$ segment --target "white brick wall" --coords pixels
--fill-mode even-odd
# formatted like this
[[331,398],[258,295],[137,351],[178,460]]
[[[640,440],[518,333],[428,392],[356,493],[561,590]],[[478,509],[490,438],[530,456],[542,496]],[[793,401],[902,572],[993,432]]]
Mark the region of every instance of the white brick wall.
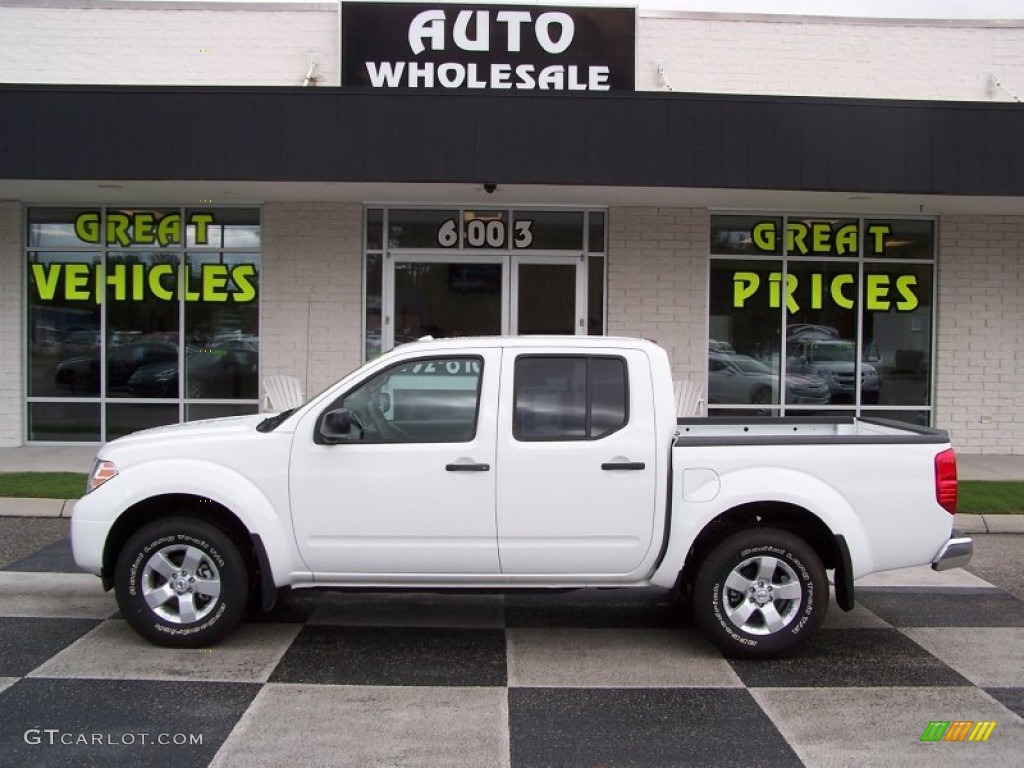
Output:
[[984,217],[946,216],[940,222],[938,282],[936,426],[951,430],[955,447],[969,453],[1024,454],[1024,400],[1020,395],[1024,372],[1024,217]]
[[0,447],[18,446],[23,443],[24,405],[23,395],[24,385],[24,307],[23,303],[24,257],[20,246],[22,242],[22,208],[20,204],[0,201],[0,273],[3,277],[0,281],[0,359],[3,363],[0,367]]
[[14,83],[87,83],[172,85],[301,85],[307,70],[310,53],[318,59],[322,85],[336,85],[340,82],[336,10],[319,9],[265,10],[230,8],[223,10],[170,9],[134,6],[123,8],[0,7],[0,81]]
[[359,364],[362,332],[362,206],[352,204],[291,203],[264,205],[262,224],[261,318],[261,375],[286,374],[299,376],[307,395],[316,393]]
[[655,339],[668,351],[675,378],[704,381],[706,377],[708,324],[708,212],[701,209],[649,208],[613,208],[609,211],[608,288],[608,334]]
[[1013,99],[1007,91],[987,92],[988,74],[993,73],[1011,90],[1024,98],[1024,24],[1005,22],[984,26],[970,23],[868,22],[831,19],[787,19],[761,20],[642,15],[637,21],[637,90],[667,90],[657,77],[657,63],[664,64],[666,82],[677,92],[691,92],[981,101]]

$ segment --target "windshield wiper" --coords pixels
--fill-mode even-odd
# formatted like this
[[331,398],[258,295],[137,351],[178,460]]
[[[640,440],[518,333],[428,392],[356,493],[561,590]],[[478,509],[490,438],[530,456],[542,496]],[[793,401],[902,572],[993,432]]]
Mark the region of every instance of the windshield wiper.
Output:
[[273,416],[266,418],[256,426],[257,431],[265,433],[275,429],[295,412],[298,408],[291,408]]

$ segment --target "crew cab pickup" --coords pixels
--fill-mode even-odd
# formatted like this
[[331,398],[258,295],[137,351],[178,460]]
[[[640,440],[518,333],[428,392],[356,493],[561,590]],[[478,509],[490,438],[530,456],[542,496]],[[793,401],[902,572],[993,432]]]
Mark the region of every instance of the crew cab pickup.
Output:
[[670,362],[663,348],[645,340],[602,337],[512,337],[432,340],[406,344],[370,362],[298,408],[267,417],[258,415],[188,423],[136,433],[103,445],[71,523],[76,563],[114,589],[123,616],[139,634],[160,645],[195,648],[226,637],[250,607],[270,609],[282,588],[529,589],[603,587],[676,589],[708,638],[727,654],[754,657],[788,652],[821,624],[830,600],[829,569],[840,608],[853,608],[854,580],[871,572],[930,563],[938,570],[965,565],[972,552],[972,540],[951,535],[957,488],[955,457],[945,432],[867,418],[677,419]]

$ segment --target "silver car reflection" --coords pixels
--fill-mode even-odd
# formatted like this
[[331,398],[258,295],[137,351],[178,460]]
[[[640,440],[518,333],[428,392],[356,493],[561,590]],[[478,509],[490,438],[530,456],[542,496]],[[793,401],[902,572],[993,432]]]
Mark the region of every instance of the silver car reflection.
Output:
[[[709,354],[708,395],[709,403],[728,404],[774,404],[779,402],[778,393],[779,376],[763,363],[747,355],[718,352],[713,352]],[[830,396],[829,385],[819,376],[803,374],[788,374],[786,384],[786,400],[788,404],[824,404],[829,402]]]

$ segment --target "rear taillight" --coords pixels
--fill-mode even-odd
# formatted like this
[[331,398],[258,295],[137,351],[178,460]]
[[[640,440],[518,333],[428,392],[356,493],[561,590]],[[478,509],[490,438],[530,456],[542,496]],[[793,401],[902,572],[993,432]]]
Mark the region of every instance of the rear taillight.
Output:
[[958,489],[955,451],[952,449],[948,449],[935,456],[935,489],[937,502],[950,514],[956,514]]

